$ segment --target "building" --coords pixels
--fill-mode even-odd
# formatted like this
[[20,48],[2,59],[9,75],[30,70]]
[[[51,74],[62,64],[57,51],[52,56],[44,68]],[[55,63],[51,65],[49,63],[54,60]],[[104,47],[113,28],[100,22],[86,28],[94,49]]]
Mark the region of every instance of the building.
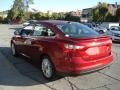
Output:
[[93,8],[85,8],[87,9],[83,9],[82,12],[81,18],[81,22],[86,22],[91,21],[92,9]]
[[[92,16],[91,18],[92,14],[92,10],[94,7],[90,8],[87,8],[82,10],[81,22],[87,22],[92,21]],[[110,12],[112,16],[115,16],[116,12],[117,9],[120,8],[120,4],[117,3],[117,2],[114,4],[107,4],[109,12]],[[103,3],[99,2],[98,5],[102,4]]]
[[[107,4],[108,9],[111,15],[114,16],[116,15],[116,11],[119,7],[120,9],[120,6],[116,1],[115,4]],[[99,2],[99,6],[100,5],[103,3]]]
[[115,16],[116,12],[117,9],[120,8],[120,5],[117,4],[117,2],[114,4],[108,4],[108,8],[110,13],[111,13],[112,16]]
[[76,16],[80,17],[82,13],[82,11],[80,10],[76,10],[78,11],[73,11],[70,13],[74,16]]
[[66,12],[65,14],[69,14],[73,16],[78,16],[79,18],[82,14],[82,11],[81,10],[77,10],[77,11]]
[[84,18],[91,16],[92,12],[92,8],[85,8],[87,9],[83,9],[82,12],[82,17],[86,17]]

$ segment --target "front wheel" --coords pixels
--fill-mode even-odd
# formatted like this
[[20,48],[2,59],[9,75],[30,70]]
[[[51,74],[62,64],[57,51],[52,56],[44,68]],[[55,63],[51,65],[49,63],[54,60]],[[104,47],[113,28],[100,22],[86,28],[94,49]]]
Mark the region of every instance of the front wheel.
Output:
[[15,44],[12,43],[11,45],[12,55],[14,56],[18,56],[18,54],[16,50]]
[[53,65],[50,60],[49,57],[46,56],[42,58],[41,68],[43,76],[46,78],[50,80],[51,78],[52,80],[55,74]]

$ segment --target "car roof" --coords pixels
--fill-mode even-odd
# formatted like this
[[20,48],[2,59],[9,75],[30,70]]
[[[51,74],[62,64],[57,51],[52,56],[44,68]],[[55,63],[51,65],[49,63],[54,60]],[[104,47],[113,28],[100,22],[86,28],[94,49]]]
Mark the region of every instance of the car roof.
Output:
[[111,26],[112,28],[115,27],[120,27],[120,26]]
[[37,24],[42,23],[46,23],[56,25],[60,25],[63,24],[61,25],[66,24],[71,22],[73,21],[69,21],[59,20],[41,20],[43,21],[38,21]]

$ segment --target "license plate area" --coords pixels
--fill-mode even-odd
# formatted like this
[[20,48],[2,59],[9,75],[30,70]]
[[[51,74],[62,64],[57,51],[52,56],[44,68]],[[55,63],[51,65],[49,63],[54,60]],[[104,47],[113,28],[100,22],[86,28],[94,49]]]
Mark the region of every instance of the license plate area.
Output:
[[103,46],[99,46],[93,47],[88,48],[85,52],[82,52],[83,57],[82,55],[82,57],[87,60],[91,60],[96,59],[103,58],[103,57],[108,55],[110,51],[110,47],[107,45]]

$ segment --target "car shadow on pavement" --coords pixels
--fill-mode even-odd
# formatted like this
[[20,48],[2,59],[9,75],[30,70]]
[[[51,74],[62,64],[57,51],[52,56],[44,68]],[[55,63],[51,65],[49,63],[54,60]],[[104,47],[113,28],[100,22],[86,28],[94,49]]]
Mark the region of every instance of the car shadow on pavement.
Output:
[[[0,67],[0,85],[16,86],[28,86],[42,84],[46,84],[50,82],[53,82],[51,81],[49,81],[45,79],[42,75],[40,70],[38,66],[38,64],[34,63],[29,59],[25,57],[20,55],[21,56],[17,57],[12,56],[11,50],[10,47],[0,47],[0,52],[1,52],[4,57],[5,55],[6,60],[5,58],[4,62],[1,59],[0,62],[1,60]],[[53,81],[55,81],[61,78],[62,77],[56,77]],[[3,62],[3,64],[1,63]]]

